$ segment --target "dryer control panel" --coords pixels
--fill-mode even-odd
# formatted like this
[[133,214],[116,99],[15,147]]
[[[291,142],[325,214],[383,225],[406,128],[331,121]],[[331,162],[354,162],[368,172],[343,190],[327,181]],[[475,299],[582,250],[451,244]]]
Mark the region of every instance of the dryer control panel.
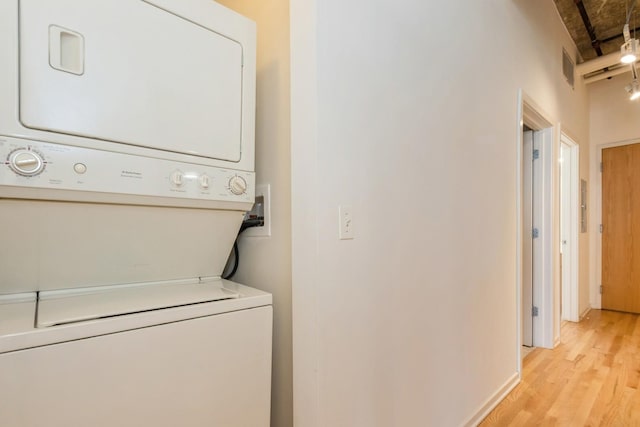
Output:
[[203,200],[212,201],[253,203],[255,176],[253,172],[241,171],[99,150],[0,136],[0,186],[41,189],[72,190],[78,191]]

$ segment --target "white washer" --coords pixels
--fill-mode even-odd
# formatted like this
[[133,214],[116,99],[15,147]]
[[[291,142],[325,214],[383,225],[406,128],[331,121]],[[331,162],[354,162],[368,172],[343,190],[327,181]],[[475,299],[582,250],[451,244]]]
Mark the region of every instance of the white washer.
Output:
[[[46,297],[38,302],[35,294],[15,294],[0,299],[0,425],[16,426],[268,426],[270,409],[271,337],[272,311],[270,294],[220,279],[212,279],[193,284],[188,283],[154,284],[110,290],[90,290]],[[127,297],[145,299],[147,311],[120,315],[133,307]],[[38,327],[33,325],[39,311],[46,316],[44,323],[54,320],[63,324]],[[166,305],[166,297],[181,306],[158,309],[152,305]],[[208,298],[228,298],[221,300],[206,302]]]

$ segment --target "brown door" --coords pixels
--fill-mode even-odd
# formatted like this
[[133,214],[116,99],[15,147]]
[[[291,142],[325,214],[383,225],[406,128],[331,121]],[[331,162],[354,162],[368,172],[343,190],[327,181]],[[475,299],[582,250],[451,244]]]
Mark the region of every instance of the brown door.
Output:
[[603,165],[602,182],[602,210],[603,222],[602,245],[602,308],[627,312],[640,313],[640,144],[603,149],[602,158]]

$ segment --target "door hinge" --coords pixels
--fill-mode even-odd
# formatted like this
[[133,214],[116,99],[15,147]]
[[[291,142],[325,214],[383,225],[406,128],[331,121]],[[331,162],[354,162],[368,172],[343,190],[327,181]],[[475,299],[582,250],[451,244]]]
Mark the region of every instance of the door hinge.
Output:
[[602,296],[603,292],[603,287],[604,286],[600,285],[599,290],[599,291]]
[[603,172],[603,164],[604,163],[600,162],[600,172]]
[[532,233],[532,237],[534,238],[538,238],[539,236],[539,232],[538,228],[533,228]]
[[539,315],[539,311],[538,307],[534,306],[532,308],[532,315],[533,317],[537,317]]
[[539,149],[534,149],[533,152],[533,160],[539,159],[540,154]]
[[600,224],[599,229],[600,233],[603,233],[603,224]]

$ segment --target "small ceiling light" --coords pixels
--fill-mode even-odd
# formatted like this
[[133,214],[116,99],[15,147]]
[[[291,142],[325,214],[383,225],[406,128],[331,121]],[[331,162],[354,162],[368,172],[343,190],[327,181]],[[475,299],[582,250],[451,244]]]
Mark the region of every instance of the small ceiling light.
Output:
[[636,62],[638,55],[639,48],[637,39],[631,39],[624,43],[621,47],[621,56],[620,61],[625,64],[630,64]]
[[640,98],[640,85],[638,81],[639,80],[633,80],[630,84],[625,87],[626,91],[630,94],[630,100],[635,100],[639,98]]
[[635,63],[638,57],[638,53],[640,50],[638,40],[634,38],[631,38],[628,23],[623,28],[623,33],[625,42],[622,45],[620,49],[621,53],[621,62],[625,64],[630,64]]

